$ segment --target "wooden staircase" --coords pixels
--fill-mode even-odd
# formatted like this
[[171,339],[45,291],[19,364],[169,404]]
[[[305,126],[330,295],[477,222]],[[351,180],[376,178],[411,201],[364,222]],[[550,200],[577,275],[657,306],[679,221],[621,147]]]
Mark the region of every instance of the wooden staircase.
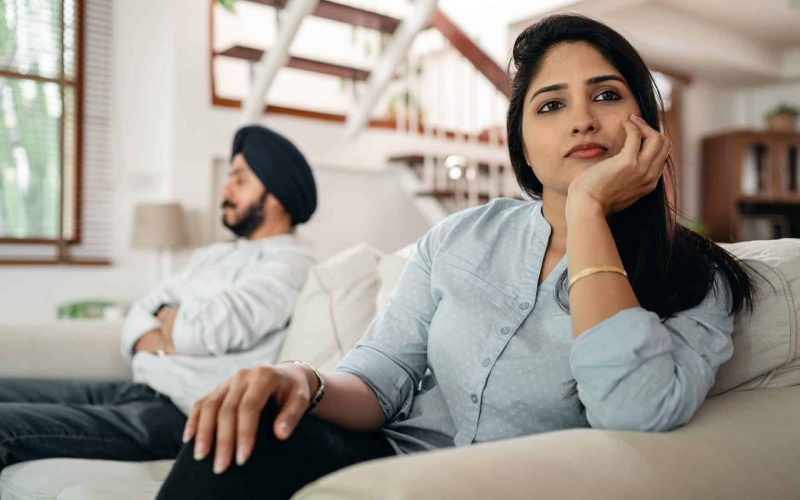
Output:
[[[496,63],[451,20],[438,8],[432,18],[428,29],[438,30],[451,47],[457,50],[504,98],[510,98],[510,81],[505,70]],[[310,15],[318,18],[378,32],[384,36],[391,36],[402,22],[399,18],[328,0],[321,0]],[[235,43],[223,48],[215,48],[215,0],[211,0],[210,29],[210,56],[212,101],[214,105],[228,107],[242,107],[242,100],[217,95],[214,75],[215,61],[229,59],[244,61],[250,64],[251,76],[254,65],[263,59],[265,49]],[[372,69],[291,54],[285,67],[297,70],[340,78],[353,84],[368,81]],[[439,128],[433,132],[436,139],[453,142],[453,153],[459,152],[461,140],[504,147],[503,131],[485,130],[469,133],[462,130]],[[421,185],[417,195],[434,197],[445,205],[454,206],[451,201],[465,190],[459,188],[458,181],[445,178],[440,181]],[[345,114],[287,106],[270,105],[264,107],[265,113],[276,113],[343,123],[346,118]],[[484,185],[490,176],[496,183],[498,175],[510,176],[510,166],[493,162],[473,159],[469,161]],[[401,125],[399,119],[388,117],[369,120],[369,126],[387,129],[398,129],[402,126],[405,133],[430,134],[421,118],[414,124],[408,123]],[[422,152],[395,156],[387,160],[394,164],[404,165],[414,171],[419,179],[423,179],[426,159]],[[476,192],[473,188],[470,199],[482,203],[497,195],[518,196],[500,188]],[[283,9],[288,4],[287,0],[238,0],[275,9]],[[447,155],[439,155],[428,160],[439,166],[443,164]]]

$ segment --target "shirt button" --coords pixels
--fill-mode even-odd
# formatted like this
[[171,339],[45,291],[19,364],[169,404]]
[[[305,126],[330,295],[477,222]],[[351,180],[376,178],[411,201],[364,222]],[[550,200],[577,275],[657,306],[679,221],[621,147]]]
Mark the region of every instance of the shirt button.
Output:
[[478,399],[477,395],[473,393],[473,394],[470,395],[470,398],[473,403],[477,403]]
[[529,308],[530,308],[531,304],[530,303],[526,301],[527,302],[522,302],[518,305],[521,309],[526,310]]
[[510,333],[511,329],[510,327],[503,327],[501,330],[501,334],[503,335],[507,335]]
[[491,362],[490,358],[484,358],[482,362],[482,366],[487,367],[490,363]]

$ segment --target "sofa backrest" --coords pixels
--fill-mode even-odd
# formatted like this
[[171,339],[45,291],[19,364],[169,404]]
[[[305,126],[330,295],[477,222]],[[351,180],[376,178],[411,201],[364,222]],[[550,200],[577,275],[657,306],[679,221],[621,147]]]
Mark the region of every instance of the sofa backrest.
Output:
[[296,302],[285,340],[278,357],[279,360],[298,359],[308,362],[323,371],[330,371],[344,354],[361,336],[376,313],[376,299],[380,285],[378,274],[378,264],[382,254],[367,245],[361,244],[338,254],[312,267],[307,280]]
[[788,386],[800,384],[800,345],[798,341],[798,324],[800,320],[800,239],[783,239],[779,240],[753,241],[722,245],[727,250],[753,268],[759,274],[753,273],[757,288],[756,306],[752,314],[742,313],[736,318],[733,335],[734,345],[734,356],[720,367],[710,396],[733,390],[748,390]]
[[[758,294],[753,314],[741,314],[736,318],[733,336],[734,356],[719,368],[715,384],[710,392],[711,396],[733,390],[748,390],[787,386],[800,384],[800,344],[797,339],[800,320],[800,239],[756,241],[722,245],[753,268]],[[332,370],[338,360],[361,336],[396,284],[411,250],[409,246],[392,255],[385,255],[366,245],[359,245],[328,259],[314,267],[298,299],[279,359],[301,359],[313,364],[322,370]]]

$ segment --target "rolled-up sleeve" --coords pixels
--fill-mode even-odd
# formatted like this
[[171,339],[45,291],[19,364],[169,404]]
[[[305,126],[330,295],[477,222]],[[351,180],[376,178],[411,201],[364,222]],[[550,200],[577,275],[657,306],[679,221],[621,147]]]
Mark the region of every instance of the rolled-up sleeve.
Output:
[[410,410],[415,391],[425,373],[427,365],[428,330],[438,303],[431,291],[431,262],[444,232],[447,218],[419,240],[394,289],[384,305],[359,341],[343,358],[336,367],[337,371],[356,375],[374,391],[388,422],[405,418]]
[[688,423],[712,387],[718,367],[733,355],[732,333],[734,320],[730,312],[730,290],[722,274],[718,272],[714,287],[699,305],[678,313],[662,323],[657,315],[640,307],[625,309],[587,330],[574,341],[570,357],[570,365],[577,384],[579,396],[586,409],[587,420],[592,427],[617,430],[648,431],[667,431]]

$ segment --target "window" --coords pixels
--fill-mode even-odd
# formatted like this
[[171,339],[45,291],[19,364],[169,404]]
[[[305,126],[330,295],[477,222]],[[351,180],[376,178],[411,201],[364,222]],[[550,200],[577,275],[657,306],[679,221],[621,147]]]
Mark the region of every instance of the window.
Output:
[[0,0],[0,132],[0,240],[4,243],[78,243],[80,234],[80,215],[79,200],[81,107],[80,26],[80,0]]

